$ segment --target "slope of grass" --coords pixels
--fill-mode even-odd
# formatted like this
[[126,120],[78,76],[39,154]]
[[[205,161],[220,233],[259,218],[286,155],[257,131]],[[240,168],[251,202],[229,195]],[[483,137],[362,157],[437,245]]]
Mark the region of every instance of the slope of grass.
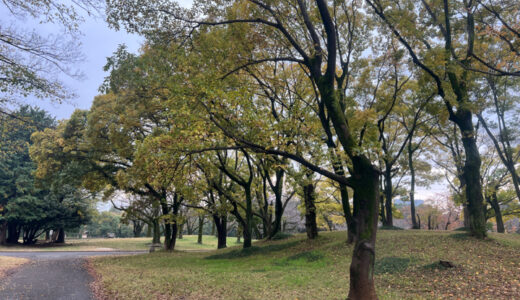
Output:
[[28,262],[29,260],[24,258],[10,257],[4,256],[0,256],[0,278],[4,277],[7,272],[8,271],[12,269],[16,268]]
[[[345,232],[321,233],[316,241],[308,241],[301,235],[278,241],[262,241],[255,243],[252,248],[244,251],[237,247],[203,253],[157,253],[125,257],[103,258],[92,258],[91,265],[98,273],[99,282],[109,299],[321,299],[345,299],[348,291],[348,272],[352,247],[345,244]],[[381,299],[437,299],[441,298],[466,299],[520,299],[520,236],[494,237],[481,241],[466,236],[462,233],[444,232],[380,230],[378,234],[377,253],[375,275],[378,293]],[[446,260],[455,264],[456,268],[444,268],[438,264],[439,260]]]
[[[95,238],[91,239],[68,239],[65,244],[39,244],[32,246],[15,245],[9,246],[0,246],[0,251],[137,251],[148,250],[151,242],[151,238],[115,238],[111,239],[99,238]],[[177,248],[180,250],[205,250],[216,249],[217,245],[217,239],[213,236],[203,236],[203,244],[197,244],[197,235],[184,235],[182,239],[177,239]]]

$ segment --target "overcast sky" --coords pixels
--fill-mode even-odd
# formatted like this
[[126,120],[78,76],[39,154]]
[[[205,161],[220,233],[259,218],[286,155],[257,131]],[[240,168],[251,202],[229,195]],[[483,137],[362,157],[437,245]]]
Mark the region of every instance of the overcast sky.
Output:
[[[24,99],[23,103],[34,105],[43,108],[58,119],[65,119],[69,117],[76,108],[85,109],[89,109],[95,96],[99,93],[98,89],[107,74],[103,71],[103,67],[106,63],[106,58],[112,55],[121,44],[125,44],[130,52],[137,53],[144,39],[141,37],[133,34],[129,34],[124,31],[116,31],[110,28],[103,17],[85,17],[85,22],[80,24],[80,30],[82,34],[79,38],[81,45],[81,51],[84,57],[82,62],[72,67],[82,72],[85,76],[80,80],[68,77],[64,75],[59,78],[78,96],[68,101],[70,103],[52,103],[48,101],[31,97]],[[60,27],[53,24],[40,24],[29,17],[24,20],[14,19],[4,5],[0,5],[0,19],[2,19],[2,25],[11,24],[15,26],[29,31],[33,30],[42,36],[56,35],[61,33]],[[191,5],[192,0],[182,0],[180,5],[186,6]]]

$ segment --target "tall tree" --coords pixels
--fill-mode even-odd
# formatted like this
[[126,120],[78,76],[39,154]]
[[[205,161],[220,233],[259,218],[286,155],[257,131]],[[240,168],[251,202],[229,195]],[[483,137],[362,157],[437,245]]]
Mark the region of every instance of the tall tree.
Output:
[[[439,2],[421,1],[421,5],[417,9],[411,10],[407,7],[413,7],[415,3],[406,0],[393,3],[379,0],[366,0],[372,10],[401,43],[406,49],[414,64],[430,77],[435,84],[438,96],[444,101],[445,107],[450,120],[456,125],[461,133],[464,152],[463,176],[465,183],[465,194],[468,211],[471,235],[481,238],[486,237],[486,231],[484,209],[484,200],[480,178],[481,159],[478,149],[475,126],[473,120],[478,105],[475,101],[475,84],[477,73],[472,70],[478,62],[478,52],[487,45],[486,34],[487,29],[496,29],[485,22],[485,17],[490,13],[477,1],[468,1],[446,0]],[[442,64],[437,63],[442,60]]]
[[[254,38],[262,36],[263,44],[271,47],[270,51],[249,51],[246,61],[239,59],[237,68],[279,61],[298,63],[306,72],[310,81],[316,88],[319,103],[325,108],[328,120],[332,123],[336,137],[350,163],[349,178],[323,169],[312,164],[299,156],[286,152],[272,150],[264,146],[248,143],[235,135],[233,139],[238,140],[257,151],[269,154],[284,155],[302,163],[311,170],[328,176],[341,183],[352,187],[354,194],[354,203],[353,216],[355,227],[356,242],[350,270],[350,286],[349,299],[377,299],[373,279],[375,252],[375,240],[377,224],[379,173],[368,157],[359,147],[356,136],[357,130],[349,121],[355,105],[346,99],[345,90],[348,84],[351,51],[345,51],[348,45],[343,44],[343,37],[358,31],[360,24],[348,21],[354,11],[358,12],[359,4],[355,1],[347,3],[330,3],[320,0],[309,3],[298,1],[297,6],[287,6],[284,2],[240,1],[229,2],[223,7],[221,2],[196,2],[194,11],[185,11],[168,1],[158,1],[144,5],[140,2],[109,1],[108,10],[109,20],[118,27],[120,20],[128,29],[145,33],[152,33],[157,30],[164,32],[173,26],[181,30],[167,32],[173,37],[176,32],[189,33],[204,25],[230,25],[229,28],[255,30],[247,32],[246,37]],[[243,45],[253,46],[259,43],[247,41]],[[296,16],[295,20],[287,22],[287,16]],[[336,76],[338,70],[342,75]],[[141,16],[136,18],[127,16]]]

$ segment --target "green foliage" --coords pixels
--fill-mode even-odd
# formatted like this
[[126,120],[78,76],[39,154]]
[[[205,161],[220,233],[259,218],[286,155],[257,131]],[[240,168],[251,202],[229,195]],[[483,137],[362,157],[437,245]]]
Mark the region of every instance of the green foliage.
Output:
[[5,117],[1,119],[2,135],[2,149],[0,159],[0,205],[3,209],[0,217],[0,221],[5,220],[10,224],[15,225],[28,236],[23,238],[25,243],[33,243],[40,233],[50,229],[67,228],[74,228],[88,221],[91,206],[87,195],[73,185],[74,179],[63,180],[67,172],[73,172],[75,168],[71,165],[61,173],[54,173],[52,180],[41,182],[35,178],[36,165],[29,155],[29,147],[31,143],[31,135],[39,129],[55,127],[55,120],[42,110],[23,105],[15,114],[16,118]]

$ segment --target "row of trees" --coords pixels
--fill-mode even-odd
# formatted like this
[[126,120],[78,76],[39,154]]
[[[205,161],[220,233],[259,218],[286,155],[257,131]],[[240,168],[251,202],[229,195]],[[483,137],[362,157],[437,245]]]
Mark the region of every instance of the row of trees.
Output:
[[[469,230],[476,238],[486,237],[485,191],[477,128],[489,122],[492,114],[504,115],[497,130],[487,132],[501,158],[518,196],[516,163],[518,158],[512,133],[515,106],[502,105],[514,97],[518,71],[518,3],[510,1],[495,2],[487,1],[421,1],[420,5],[412,1],[297,1],[293,3],[268,1],[195,2],[192,9],[185,10],[167,0],[147,3],[115,0],[108,3],[108,19],[115,26],[146,35],[151,51],[163,50],[168,58],[161,66],[169,71],[166,77],[174,82],[166,85],[171,92],[163,102],[174,102],[167,108],[175,123],[168,139],[162,139],[148,152],[164,154],[168,148],[177,148],[173,153],[178,160],[194,161],[193,156],[186,154],[209,149],[234,148],[235,165],[243,164],[246,172],[238,176],[229,170],[227,156],[216,152],[218,169],[239,186],[245,199],[244,238],[251,227],[253,174],[256,155],[299,162],[304,203],[311,203],[314,195],[313,172],[335,181],[342,195],[345,215],[351,238],[355,243],[351,266],[351,284],[349,299],[376,298],[373,281],[376,230],[379,211],[385,225],[392,225],[392,196],[395,177],[402,168],[397,168],[398,159],[407,147],[412,180],[411,201],[413,197],[414,173],[413,155],[425,135],[431,133],[452,152],[457,181]],[[348,187],[354,192],[351,210]],[[309,204],[307,214],[312,220],[313,208]],[[379,190],[384,194],[384,201],[380,201]],[[180,109],[190,114],[175,114]],[[192,145],[203,146],[197,150]]]
[[[409,194],[413,227],[418,228],[414,204],[415,185],[426,178],[420,171],[428,171],[427,161],[445,169],[456,199],[464,206],[466,225],[473,236],[486,237],[486,202],[498,222],[503,208],[512,210],[520,195],[518,184],[517,91],[518,87],[519,5],[516,1],[420,1],[401,0],[331,1],[195,1],[191,9],[185,9],[170,1],[107,1],[108,21],[116,28],[122,27],[147,37],[140,56],[133,55],[120,48],[105,67],[110,73],[90,111],[79,111],[55,128],[34,134],[31,155],[38,163],[37,177],[48,180],[72,165],[77,185],[110,198],[117,189],[136,196],[124,209],[126,214],[156,227],[163,223],[166,249],[173,250],[179,228],[179,213],[183,206],[207,211],[213,218],[219,233],[219,247],[225,246],[225,225],[230,214],[240,223],[245,247],[250,247],[253,232],[262,237],[274,237],[280,230],[287,201],[296,195],[301,199],[309,238],[317,237],[316,207],[319,197],[338,200],[348,228],[348,241],[353,243],[349,299],[376,299],[373,278],[377,221],[393,226],[393,199],[400,194]],[[500,160],[490,159],[495,167],[483,168],[492,152]],[[500,205],[500,192],[515,192]],[[408,180],[409,190],[401,191]]]

